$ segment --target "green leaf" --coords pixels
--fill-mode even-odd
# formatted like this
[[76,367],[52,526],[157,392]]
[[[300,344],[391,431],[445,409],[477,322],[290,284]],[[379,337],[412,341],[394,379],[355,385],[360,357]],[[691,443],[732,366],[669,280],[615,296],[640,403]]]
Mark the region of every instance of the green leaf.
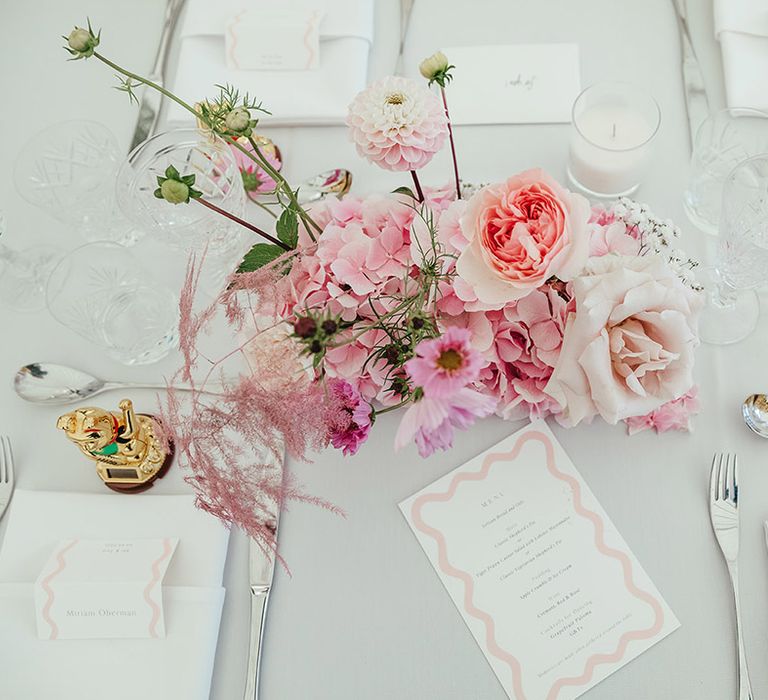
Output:
[[166,178],[170,179],[179,180],[180,176],[178,171],[173,165],[169,165],[166,169],[165,174]]
[[252,272],[271,262],[285,252],[277,245],[264,243],[258,243],[252,247],[250,251],[245,255],[237,270],[238,273],[247,272]]
[[394,194],[402,194],[410,197],[415,200],[417,200],[417,196],[414,193],[410,188],[406,186],[401,186],[403,187],[399,187],[391,192]]
[[161,188],[158,187],[158,188],[154,190],[154,196],[159,199],[164,199],[163,195],[162,194]]
[[181,181],[189,186],[191,186],[195,184],[195,177],[197,177],[193,174],[189,174],[191,175],[181,176]]
[[296,248],[298,241],[298,220],[296,212],[290,208],[285,208],[276,223],[276,230],[278,238],[292,249]]

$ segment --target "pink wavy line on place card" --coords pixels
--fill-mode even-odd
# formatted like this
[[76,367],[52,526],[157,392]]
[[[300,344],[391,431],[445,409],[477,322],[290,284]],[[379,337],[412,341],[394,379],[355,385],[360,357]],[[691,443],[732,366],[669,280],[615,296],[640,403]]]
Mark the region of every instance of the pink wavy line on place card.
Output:
[[314,11],[308,21],[306,30],[303,39],[304,46],[307,49],[308,55],[307,61],[305,65],[305,70],[309,69],[315,57],[315,53],[309,41],[312,32],[319,18],[319,11]]
[[150,637],[157,638],[156,627],[160,618],[160,609],[156,602],[151,598],[151,593],[161,578],[160,570],[160,566],[163,561],[170,556],[172,549],[169,538],[163,539],[163,549],[160,555],[153,562],[151,566],[152,578],[144,589],[143,596],[145,601],[150,607],[152,611],[152,616],[148,628]]
[[55,594],[51,587],[52,582],[66,567],[66,562],[63,556],[76,545],[80,541],[75,539],[58,551],[56,555],[57,567],[47,576],[41,582],[41,586],[46,594],[46,602],[42,610],[41,614],[44,620],[49,626],[51,630],[49,639],[54,640],[58,638],[58,627],[51,617],[50,612],[55,599]]
[[538,440],[545,448],[547,469],[556,478],[568,484],[572,491],[574,511],[592,523],[595,529],[595,545],[599,552],[608,557],[618,560],[622,567],[624,584],[630,594],[649,605],[655,613],[654,623],[647,629],[630,631],[622,635],[614,652],[610,654],[593,654],[586,662],[584,672],[578,677],[562,678],[555,681],[547,695],[547,700],[555,700],[561,689],[567,685],[578,686],[590,681],[597,665],[618,662],[623,658],[630,641],[648,639],[659,633],[663,626],[664,614],[660,604],[654,597],[637,587],[632,577],[632,564],[625,552],[608,547],[605,541],[605,524],[601,517],[583,506],[580,483],[575,478],[558,470],[555,464],[554,448],[548,436],[538,431],[530,431],[521,436],[508,453],[492,453],[486,456],[479,472],[461,472],[455,475],[444,493],[423,494],[414,501],[411,511],[412,518],[417,528],[434,539],[438,547],[438,564],[443,572],[462,581],[464,585],[464,607],[468,614],[484,623],[486,632],[486,642],[489,652],[508,665],[512,671],[514,690],[518,700],[525,700],[522,685],[522,671],[518,658],[500,647],[495,637],[494,619],[486,612],[478,609],[474,604],[474,582],[470,574],[454,567],[448,562],[447,545],[444,533],[426,524],[421,515],[422,507],[430,502],[447,502],[453,498],[460,483],[464,481],[481,481],[486,478],[492,465],[498,461],[515,459],[525,444],[531,440]]
[[248,9],[242,9],[235,17],[232,22],[228,25],[227,30],[231,38],[231,42],[229,48],[229,58],[232,65],[238,70],[241,68],[235,54],[235,50],[238,42],[238,37],[234,30],[236,26],[240,23],[243,17],[246,13]]

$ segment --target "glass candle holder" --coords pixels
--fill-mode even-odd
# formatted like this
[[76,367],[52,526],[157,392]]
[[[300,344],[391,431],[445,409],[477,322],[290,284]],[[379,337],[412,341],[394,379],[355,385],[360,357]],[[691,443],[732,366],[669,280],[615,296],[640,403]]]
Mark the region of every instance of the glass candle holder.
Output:
[[652,143],[661,122],[660,109],[653,97],[636,86],[623,83],[600,83],[587,88],[577,97],[572,110],[572,134],[567,172],[570,182],[589,196],[600,198],[615,198],[632,194],[640,185],[651,157]]

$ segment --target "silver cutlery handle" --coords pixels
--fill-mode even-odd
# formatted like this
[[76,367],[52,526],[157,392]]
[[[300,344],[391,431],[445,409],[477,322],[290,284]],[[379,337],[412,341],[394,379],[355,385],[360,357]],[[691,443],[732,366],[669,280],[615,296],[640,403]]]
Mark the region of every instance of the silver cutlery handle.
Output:
[[247,666],[246,684],[244,694],[244,700],[258,700],[258,695],[262,644],[269,594],[269,589],[264,589],[260,587],[251,587],[251,610],[250,639]]
[[735,615],[737,638],[738,660],[738,700],[753,700],[753,697],[749,675],[743,639],[740,604],[738,568],[736,562],[728,562],[728,569],[730,576],[734,597]]

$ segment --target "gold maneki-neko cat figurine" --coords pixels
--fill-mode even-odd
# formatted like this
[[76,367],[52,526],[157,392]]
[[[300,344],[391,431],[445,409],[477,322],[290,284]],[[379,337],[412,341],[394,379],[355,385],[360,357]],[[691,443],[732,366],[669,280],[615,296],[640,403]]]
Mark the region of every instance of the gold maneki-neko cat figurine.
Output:
[[158,426],[152,415],[136,414],[131,401],[125,398],[119,404],[120,414],[92,407],[79,408],[60,417],[57,422],[57,428],[64,430],[68,438],[78,446],[85,456],[96,462],[96,472],[109,488],[121,492],[139,492],[148,489],[156,479],[164,475],[173,459],[172,446],[165,446],[158,436]]

